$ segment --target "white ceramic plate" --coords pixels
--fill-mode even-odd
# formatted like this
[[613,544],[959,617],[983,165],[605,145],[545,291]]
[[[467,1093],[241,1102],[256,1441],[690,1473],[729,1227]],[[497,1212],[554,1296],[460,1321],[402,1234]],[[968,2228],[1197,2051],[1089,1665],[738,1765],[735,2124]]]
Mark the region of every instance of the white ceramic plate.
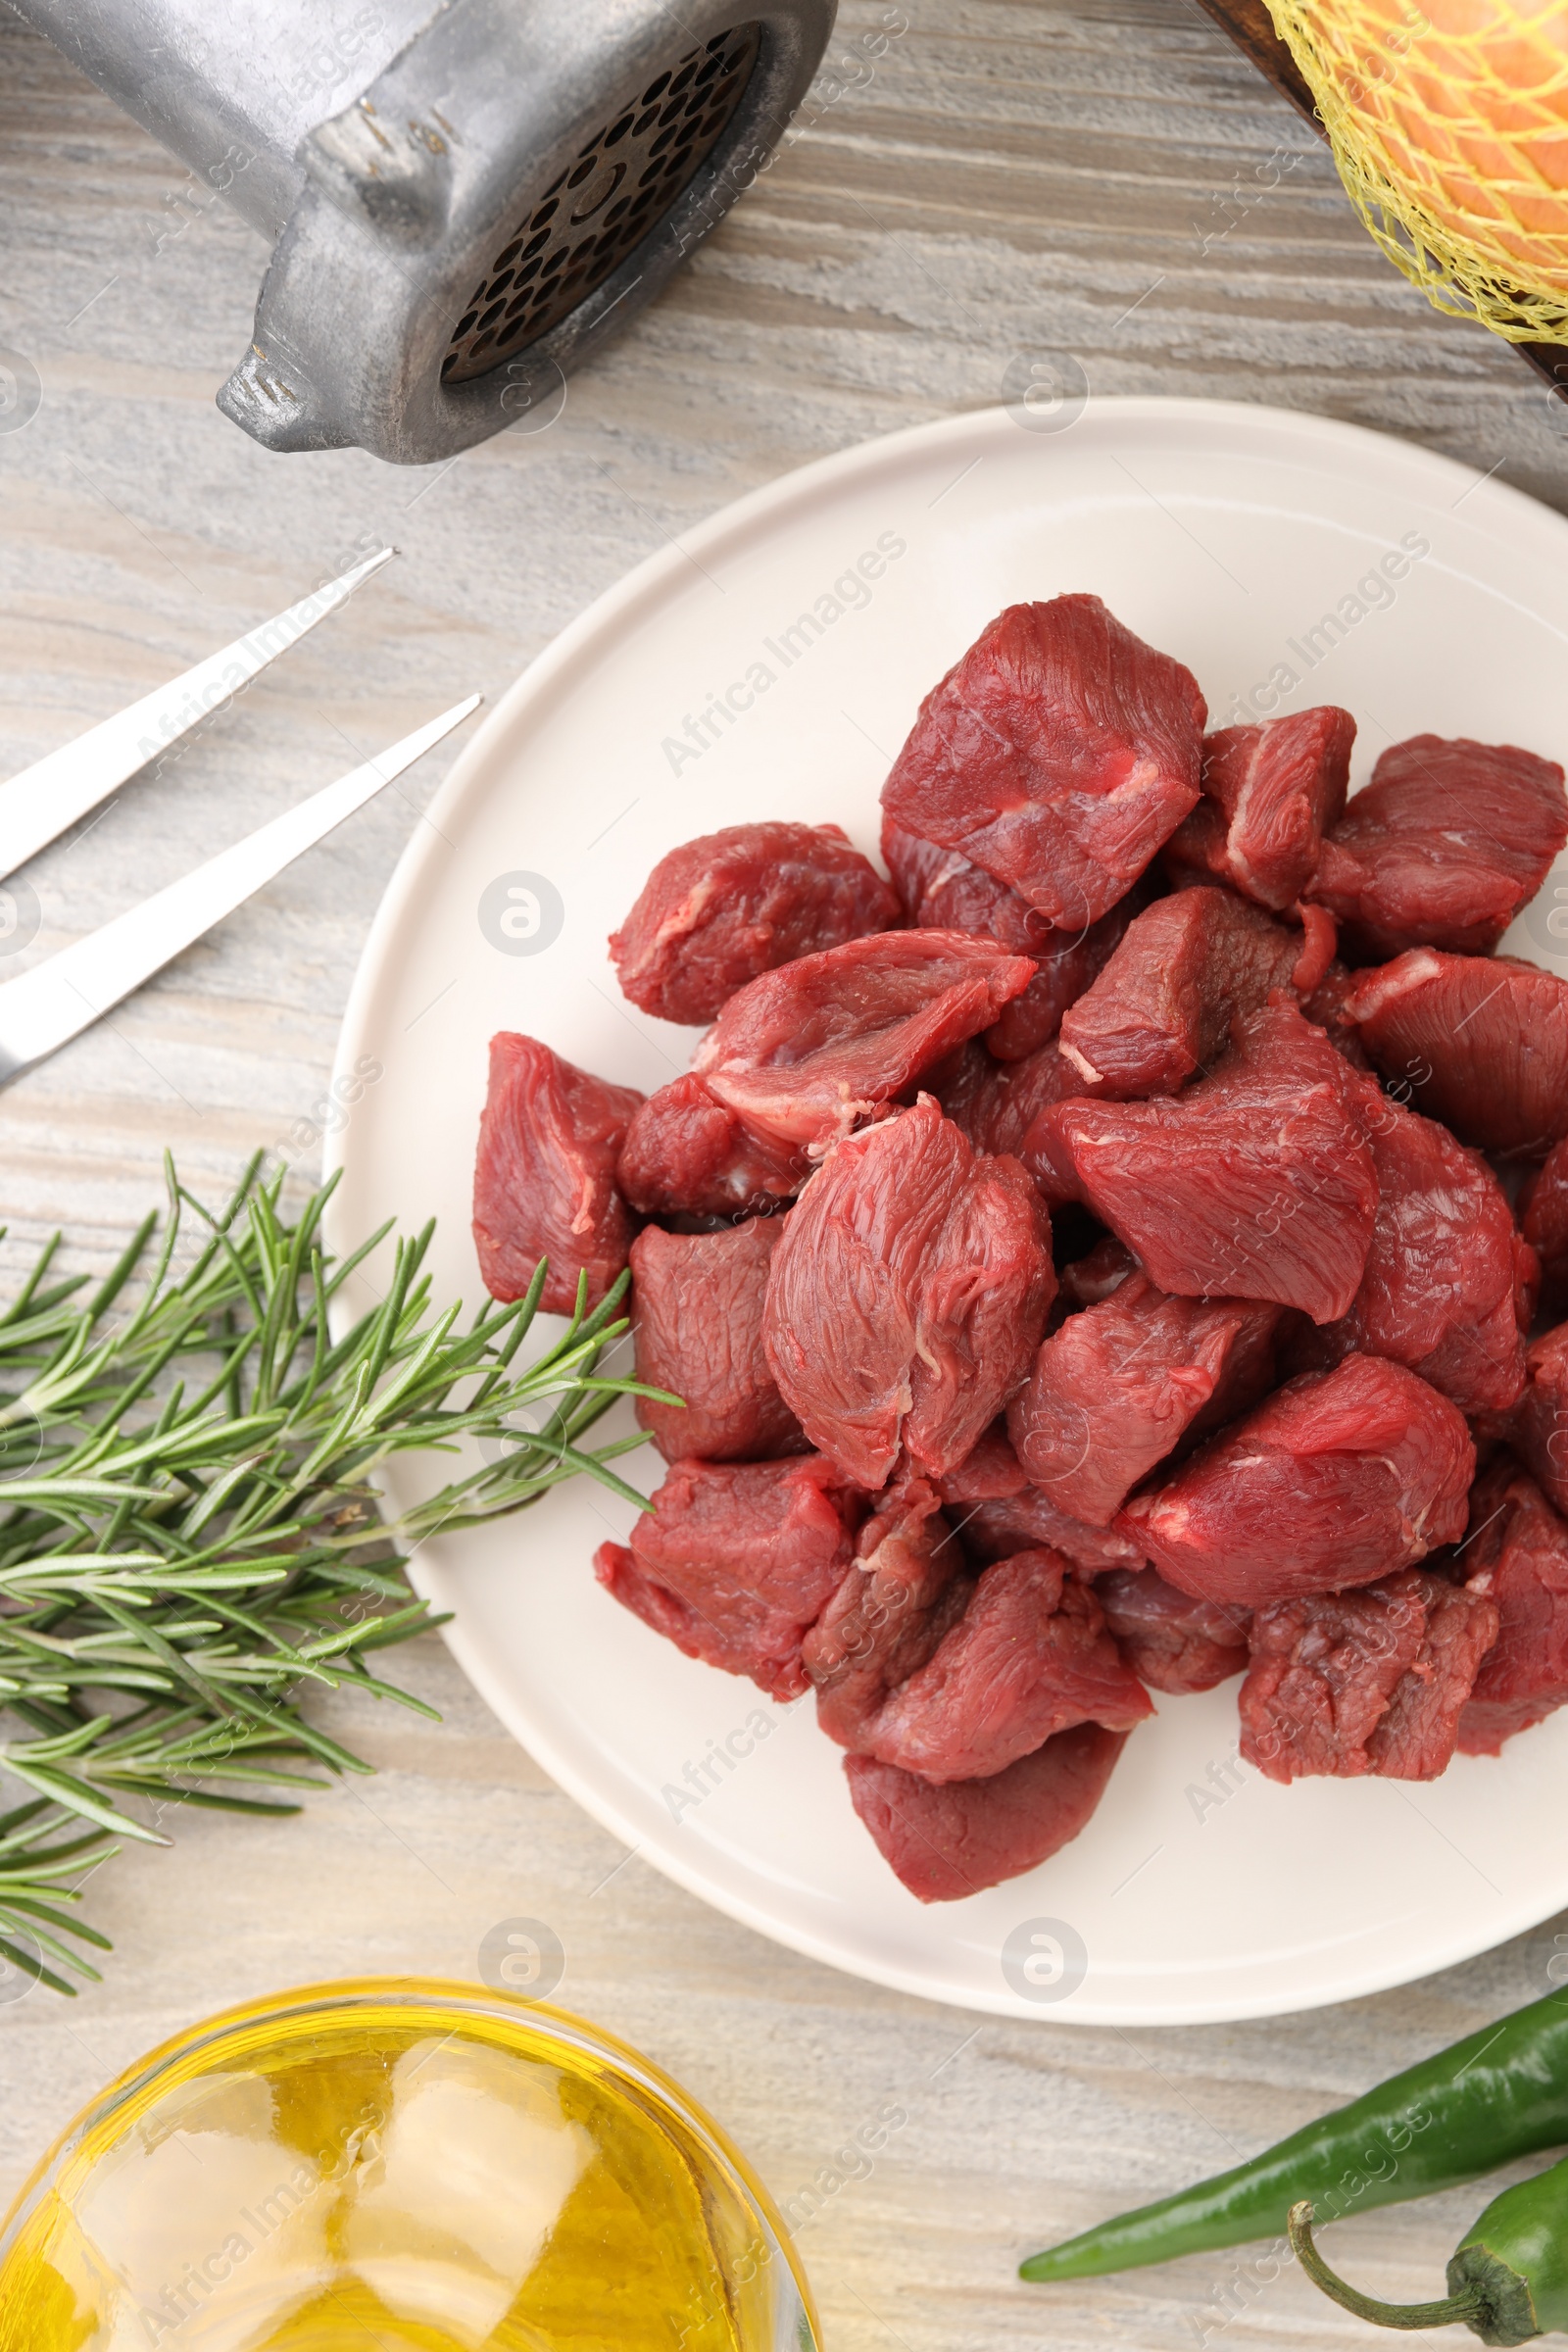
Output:
[[[340,1137],[334,1242],[356,1242],[381,1218],[438,1219],[437,1292],[473,1298],[479,1287],[468,1228],[471,1163],[492,1031],[527,1030],[607,1078],[652,1090],[684,1068],[695,1035],[647,1018],[621,1002],[604,945],[659,856],[694,835],[750,818],[835,819],[874,855],[880,784],[925,692],[1002,606],[1069,590],[1095,590],[1130,627],[1193,667],[1215,722],[1331,700],[1359,718],[1358,782],[1385,744],[1427,728],[1568,756],[1568,525],[1542,507],[1454,464],[1344,423],[1244,406],[1134,399],[1048,413],[983,412],[898,435],[808,467],[735,505],[643,565],[567,630],[492,712],[463,754],[394,879],[368,947],[344,1029],[340,1073],[380,1065]],[[510,1524],[426,1547],[416,1570],[470,1679],[532,1754],[600,1822],[683,1886],[781,1943],[885,1984],[989,2012],[1118,2024],[1221,2020],[1302,2009],[1404,1982],[1496,1943],[1568,1904],[1568,1710],[1512,1743],[1500,1760],[1459,1760],[1434,1785],[1310,1782],[1281,1789],[1237,1766],[1236,1687],[1170,1701],[1131,1740],[1101,1809],[1081,1838],[1032,1875],[956,1904],[924,1908],[895,1881],[853,1815],[838,1757],[809,1715],[682,1656],[598,1590],[589,1557],[605,1536],[624,1537],[631,1512],[582,1481]],[[549,945],[514,954],[496,915],[515,874],[562,921]],[[1541,958],[1568,940],[1568,881],[1547,890],[1512,944]],[[652,1487],[660,1467],[650,1448],[630,1471]]]

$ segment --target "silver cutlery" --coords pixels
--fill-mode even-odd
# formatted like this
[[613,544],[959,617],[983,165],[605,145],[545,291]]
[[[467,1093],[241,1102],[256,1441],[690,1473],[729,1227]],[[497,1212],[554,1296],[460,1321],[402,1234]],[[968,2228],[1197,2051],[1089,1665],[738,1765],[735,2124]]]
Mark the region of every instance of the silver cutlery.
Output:
[[[367,803],[472,713],[483,698],[476,693],[143,902],[0,987],[0,1086],[85,1029]],[[0,876],[29,858],[307,633],[391,557],[386,549],[0,786]]]

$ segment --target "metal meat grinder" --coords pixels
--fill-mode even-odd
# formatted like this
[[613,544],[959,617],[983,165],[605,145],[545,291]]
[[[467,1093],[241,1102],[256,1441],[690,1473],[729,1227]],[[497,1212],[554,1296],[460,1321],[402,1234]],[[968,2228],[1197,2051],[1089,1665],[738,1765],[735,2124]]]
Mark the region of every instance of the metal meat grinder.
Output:
[[271,241],[250,348],[218,396],[222,411],[265,446],[281,452],[358,445],[388,461],[419,465],[449,456],[536,412],[563,376],[646,304],[765,165],[810,82],[832,28],[837,0],[10,0],[13,7]]

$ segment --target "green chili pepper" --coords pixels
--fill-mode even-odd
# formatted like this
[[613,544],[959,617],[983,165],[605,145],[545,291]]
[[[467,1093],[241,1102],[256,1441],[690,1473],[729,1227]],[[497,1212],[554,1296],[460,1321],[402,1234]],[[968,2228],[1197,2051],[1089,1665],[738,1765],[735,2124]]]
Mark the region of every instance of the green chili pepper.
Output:
[[1448,2297],[1421,2305],[1393,2305],[1362,2295],[1330,2270],[1312,2241],[1312,2203],[1303,2201],[1293,2208],[1289,2220],[1290,2240],[1304,2271],[1332,2299],[1360,2318],[1385,2327],[1415,2330],[1463,2321],[1486,2344],[1514,2346],[1545,2332],[1568,2331],[1568,2159],[1503,2192],[1487,2207],[1447,2264]]
[[1460,2040],[1288,2137],[1248,2163],[1155,2203],[1109,2221],[1023,2262],[1019,2275],[1033,2282],[1096,2276],[1264,2237],[1284,2237],[1292,2205],[1309,2199],[1322,2220],[1401,2201],[1479,2177],[1521,2156],[1568,2143],[1568,1991],[1551,1994]]

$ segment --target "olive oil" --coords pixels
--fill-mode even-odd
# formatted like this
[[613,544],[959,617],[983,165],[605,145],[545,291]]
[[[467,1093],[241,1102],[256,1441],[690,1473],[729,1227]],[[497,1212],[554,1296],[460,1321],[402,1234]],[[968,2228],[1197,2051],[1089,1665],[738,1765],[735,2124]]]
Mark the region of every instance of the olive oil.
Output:
[[100,2100],[24,2195],[0,2243],[0,2352],[812,2352],[816,2339],[780,2224],[713,2129],[644,2062],[557,2012],[443,1987],[366,1985],[298,1996],[270,2014],[244,2011],[161,2054]]

